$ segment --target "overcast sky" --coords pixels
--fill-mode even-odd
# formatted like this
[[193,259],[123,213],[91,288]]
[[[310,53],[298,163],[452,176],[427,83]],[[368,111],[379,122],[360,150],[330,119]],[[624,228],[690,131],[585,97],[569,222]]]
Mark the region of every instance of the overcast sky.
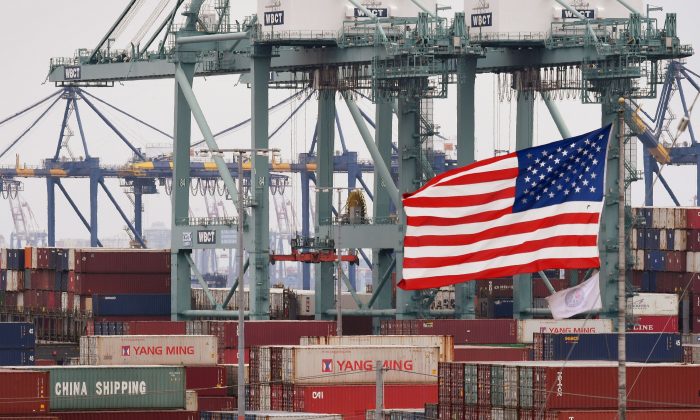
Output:
[[[5,23],[0,26],[0,39],[3,43],[3,65],[0,69],[0,119],[10,116],[24,107],[55,91],[56,87],[46,81],[50,57],[71,57],[78,48],[93,49],[129,0],[72,0],[64,2],[33,0],[4,4]],[[173,132],[173,80],[156,80],[121,83],[112,88],[91,89],[92,93],[168,132]],[[512,149],[514,145],[515,104],[497,99],[495,77],[481,74],[477,83],[477,158],[492,156],[494,149]],[[230,126],[249,117],[250,94],[244,85],[237,85],[238,75],[196,79],[195,90],[214,131]],[[29,165],[40,165],[41,160],[54,155],[64,104],[60,101],[35,128],[14,148],[0,159],[1,165],[14,165],[16,160]],[[104,164],[122,164],[130,158],[130,150],[94,116],[85,104],[80,102],[90,154],[101,158]],[[271,142],[271,146],[281,148],[287,160],[308,149],[315,124],[316,100],[312,98],[293,121],[291,126],[281,131]],[[572,133],[591,131],[600,125],[599,105],[582,105],[576,98],[556,102]],[[696,2],[676,0],[656,0],[655,4],[663,6],[666,12],[678,12],[678,30],[683,43],[696,44],[700,39],[700,28],[696,22]],[[116,112],[101,107],[130,140],[139,147],[155,144],[168,144],[168,139],[150,130],[141,128]],[[683,205],[690,205],[695,193],[695,168],[668,167],[662,172],[669,180]],[[57,193],[57,238],[88,238],[87,233],[64,199]],[[40,227],[46,229],[46,189],[44,180],[24,180],[26,190],[24,196],[31,206]],[[449,98],[435,102],[435,120],[444,136],[452,139],[456,133],[455,94],[451,89]],[[170,225],[169,197],[162,193],[145,199],[144,226],[159,222]],[[100,237],[123,235],[124,224],[103,195],[100,202]],[[536,102],[535,137],[538,144],[558,139],[559,135],[543,103]],[[0,127],[0,151],[4,149],[42,112],[43,108]],[[349,147],[365,159],[369,156],[344,106],[339,101],[338,108]],[[161,1],[144,0],[140,22],[137,18],[114,43],[117,48],[126,46],[131,39],[137,39],[142,22]],[[66,180],[64,183],[87,218],[89,206],[87,180]],[[0,234],[8,238],[13,229],[8,202],[0,198]],[[246,127],[229,136],[222,137],[219,142],[225,146],[248,146],[250,129]],[[233,1],[232,15],[239,20],[254,13],[255,1]],[[274,129],[299,102],[295,101],[270,117],[270,130]],[[107,183],[124,208],[131,209],[128,200],[115,179]],[[76,135],[69,143],[75,156],[82,156],[77,126],[73,119],[70,125]],[[287,197],[298,207],[300,196],[297,180]],[[640,182],[633,186],[633,203],[642,203],[642,186]],[[671,201],[657,184],[657,204],[670,205]],[[270,96],[271,105],[292,92],[272,90]],[[202,197],[194,197],[193,206],[196,213],[203,214]],[[464,9],[460,1],[441,1],[453,7],[449,14]],[[695,57],[688,60],[690,68],[700,71],[700,60]],[[644,107],[651,112],[656,109],[653,100]],[[363,103],[362,107],[372,114],[370,103]],[[675,101],[675,115],[682,113]],[[661,25],[664,15],[656,13]],[[199,135],[195,124],[194,138]],[[699,121],[695,114],[690,120]]]

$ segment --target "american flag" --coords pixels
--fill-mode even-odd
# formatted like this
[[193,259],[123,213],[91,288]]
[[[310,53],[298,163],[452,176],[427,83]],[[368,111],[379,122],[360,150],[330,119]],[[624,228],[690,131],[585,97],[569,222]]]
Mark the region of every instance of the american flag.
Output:
[[607,148],[611,130],[611,125],[586,134],[488,159],[442,174],[402,200],[407,218],[402,278],[398,287],[409,290],[433,288],[471,280],[508,276],[548,269],[578,269],[599,267],[598,237],[600,214],[603,205]]

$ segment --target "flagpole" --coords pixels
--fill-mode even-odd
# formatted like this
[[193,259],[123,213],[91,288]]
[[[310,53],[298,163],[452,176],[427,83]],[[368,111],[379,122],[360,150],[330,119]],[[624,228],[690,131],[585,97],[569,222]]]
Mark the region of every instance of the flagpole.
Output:
[[625,99],[621,96],[618,100],[619,107],[618,112],[618,140],[619,150],[618,169],[619,173],[618,190],[618,283],[618,416],[619,420],[626,420],[626,401],[627,397],[626,376],[626,341],[625,337],[626,323],[626,288],[625,275],[626,267],[625,232],[625,167],[624,163],[625,159],[625,148],[624,139],[625,135],[624,108]]

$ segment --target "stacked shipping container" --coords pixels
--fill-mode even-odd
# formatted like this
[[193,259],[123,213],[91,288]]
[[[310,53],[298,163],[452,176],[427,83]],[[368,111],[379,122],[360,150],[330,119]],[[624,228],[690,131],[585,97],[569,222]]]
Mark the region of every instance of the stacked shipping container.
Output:
[[19,322],[15,323],[11,322],[0,323],[0,366],[33,365],[35,360],[35,332],[33,324]]

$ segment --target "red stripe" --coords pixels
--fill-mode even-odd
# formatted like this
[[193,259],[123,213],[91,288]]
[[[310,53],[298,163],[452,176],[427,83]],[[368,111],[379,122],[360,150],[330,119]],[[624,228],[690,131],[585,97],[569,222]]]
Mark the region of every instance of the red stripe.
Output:
[[496,220],[505,215],[512,213],[512,207],[499,210],[487,211],[472,215],[456,218],[451,218],[431,216],[415,216],[407,217],[407,225],[412,226],[449,226],[483,222]]
[[518,176],[519,168],[509,168],[511,169],[496,170],[487,172],[473,173],[466,173],[465,175],[448,180],[440,183],[436,186],[447,186],[468,185],[489,182],[511,179],[514,179]]
[[418,290],[432,288],[436,288],[468,281],[510,276],[523,273],[531,273],[543,270],[552,269],[581,269],[596,268],[600,266],[600,262],[599,258],[559,258],[555,259],[541,259],[528,264],[501,267],[473,273],[445,276],[439,276],[408,280],[402,279],[397,286],[405,290]]
[[537,220],[533,220],[496,227],[472,234],[468,234],[445,236],[434,235],[414,236],[406,236],[404,240],[404,247],[437,246],[450,246],[469,245],[486,240],[500,237],[533,232],[543,228],[551,227],[566,224],[597,224],[599,219],[599,213],[572,213],[552,216]]
[[465,207],[486,204],[496,200],[510,198],[514,198],[516,189],[515,187],[510,187],[505,189],[488,193],[463,196],[441,197],[414,197],[404,200],[404,207],[430,208],[459,207]]
[[462,167],[453,169],[445,172],[435,177],[430,180],[422,187],[416,191],[412,193],[408,193],[404,195],[404,198],[408,198],[420,191],[421,191],[445,179],[446,178],[459,173],[464,172],[487,165],[503,160],[516,156],[516,153],[512,153],[500,156],[499,156],[475,162],[469,165]]
[[538,251],[546,248],[563,247],[572,247],[597,246],[597,235],[565,235],[544,239],[529,241],[512,246],[484,250],[462,255],[443,257],[404,258],[403,268],[436,268],[466,263],[470,263],[490,260],[499,257]]

